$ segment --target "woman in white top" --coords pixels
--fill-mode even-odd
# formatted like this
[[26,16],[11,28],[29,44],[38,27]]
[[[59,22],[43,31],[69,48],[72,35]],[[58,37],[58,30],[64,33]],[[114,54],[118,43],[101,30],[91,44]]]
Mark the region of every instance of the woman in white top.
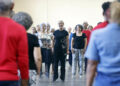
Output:
[[51,25],[47,24],[46,37],[47,35],[46,42],[46,56],[45,63],[46,71],[46,75],[49,79],[49,75],[50,65],[52,61],[52,44],[51,46],[52,42],[52,35],[50,31],[50,26]]

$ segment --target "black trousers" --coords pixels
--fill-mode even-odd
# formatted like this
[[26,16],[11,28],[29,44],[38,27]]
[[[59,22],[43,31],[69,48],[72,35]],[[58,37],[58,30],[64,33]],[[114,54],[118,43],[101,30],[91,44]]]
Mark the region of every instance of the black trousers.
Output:
[[0,86],[19,86],[19,82],[17,81],[0,81]]
[[70,49],[69,51],[69,63],[71,67],[72,65],[72,53]]
[[45,64],[46,74],[47,72],[49,77],[50,67],[50,66],[52,62],[52,50],[50,49],[46,49],[46,55]]
[[87,71],[87,66],[88,60],[89,59],[85,58],[85,74]]
[[60,61],[61,65],[61,74],[60,78],[63,80],[65,80],[65,62],[66,64],[65,60],[66,62],[66,57],[65,53],[55,52],[54,55],[54,77],[52,78],[57,79],[58,77],[58,65]]

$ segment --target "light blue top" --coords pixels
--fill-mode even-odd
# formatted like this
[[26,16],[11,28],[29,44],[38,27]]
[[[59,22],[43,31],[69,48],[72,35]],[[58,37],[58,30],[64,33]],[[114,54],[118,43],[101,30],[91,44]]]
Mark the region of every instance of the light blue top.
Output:
[[112,24],[109,24],[106,28],[94,31],[92,34],[90,42],[88,46],[88,48],[86,52],[85,57],[87,57],[89,60],[98,61],[99,63],[97,67],[97,71],[108,75],[115,76],[120,76],[120,25],[114,23],[110,23]]

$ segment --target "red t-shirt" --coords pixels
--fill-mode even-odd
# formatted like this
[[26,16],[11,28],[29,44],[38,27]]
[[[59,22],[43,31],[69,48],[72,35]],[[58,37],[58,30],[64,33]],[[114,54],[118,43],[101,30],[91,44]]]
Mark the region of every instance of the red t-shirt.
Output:
[[82,33],[85,33],[87,38],[87,45],[89,43],[91,32],[90,30],[83,30]]
[[91,30],[94,31],[98,29],[101,29],[107,26],[108,24],[108,22],[106,21],[102,23],[101,23]]
[[27,35],[24,27],[18,24],[11,19],[6,17],[0,17],[0,81],[11,81],[18,80],[18,70],[19,68],[21,73],[21,77],[22,79],[26,79],[30,78],[27,76],[29,75],[28,72],[29,67],[28,56],[28,46]]

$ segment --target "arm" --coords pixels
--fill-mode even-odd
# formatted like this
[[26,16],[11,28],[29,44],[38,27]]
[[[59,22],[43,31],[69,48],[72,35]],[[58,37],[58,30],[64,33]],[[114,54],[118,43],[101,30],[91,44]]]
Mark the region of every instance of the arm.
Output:
[[52,46],[51,44],[52,48],[52,52],[55,52],[53,51],[54,45],[54,36],[52,36]]
[[[17,55],[18,65],[19,70],[20,68],[21,77],[22,81],[21,82],[22,86],[28,86],[29,72],[28,73],[29,69],[29,65],[28,52],[28,41],[26,31],[24,31],[20,33],[18,43]],[[21,27],[20,29],[22,29]]]
[[71,45],[71,49],[73,54],[73,50],[74,38],[72,38]]
[[87,47],[87,38],[83,39],[85,40],[85,44],[84,49],[85,51]]
[[67,36],[67,53],[69,53],[69,36]]
[[98,62],[96,61],[88,60],[87,72],[87,76],[86,74],[87,78],[86,76],[87,82],[86,86],[92,86],[95,75]]
[[40,47],[34,47],[34,57],[36,64],[37,68],[37,72],[39,76],[40,72],[42,61],[41,51]]

